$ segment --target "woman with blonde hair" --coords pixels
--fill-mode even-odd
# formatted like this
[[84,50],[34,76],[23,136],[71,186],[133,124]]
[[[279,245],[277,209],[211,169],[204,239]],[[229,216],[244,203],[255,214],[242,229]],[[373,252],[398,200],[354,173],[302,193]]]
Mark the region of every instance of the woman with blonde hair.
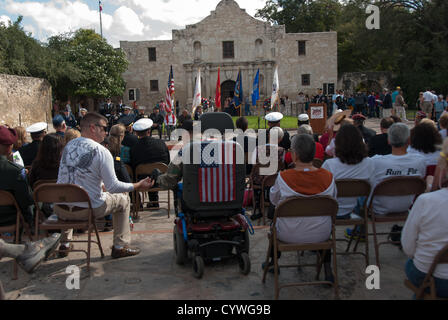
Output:
[[23,146],[27,144],[26,139],[27,138],[26,133],[27,135],[25,128],[20,126],[16,127],[13,129],[16,131],[18,139],[17,140],[15,144],[14,142],[13,148],[13,152],[17,151]]
[[[445,139],[439,161],[433,186],[433,189],[441,188],[440,190],[422,195],[416,200],[408,217],[402,233],[402,237],[401,241],[404,251],[410,258],[406,264],[405,271],[408,278],[416,287],[420,287],[435,257],[444,246],[448,245],[448,216],[446,213],[446,200],[448,196],[448,188],[446,187],[448,160],[448,139]],[[441,298],[448,298],[448,265],[440,264],[433,273],[437,296]]]
[[119,124],[112,126],[108,140],[107,147],[111,153],[114,159],[114,166],[117,177],[119,181],[124,182],[131,183],[132,181],[124,164],[121,160],[120,153],[121,155],[121,144],[124,138],[126,129],[123,124]]
[[65,133],[64,137],[65,141],[65,145],[67,145],[70,141],[78,138],[81,137],[81,133],[78,130],[74,129],[68,129]]

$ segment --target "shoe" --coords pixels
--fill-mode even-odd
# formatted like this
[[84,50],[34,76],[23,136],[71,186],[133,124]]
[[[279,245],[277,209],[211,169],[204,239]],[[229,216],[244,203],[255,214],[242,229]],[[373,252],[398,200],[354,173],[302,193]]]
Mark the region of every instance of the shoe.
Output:
[[59,246],[58,251],[58,258],[64,258],[68,257],[70,251],[74,249],[74,245],[71,243],[63,243]]
[[16,258],[17,263],[28,273],[32,273],[38,266],[43,260],[50,256],[60,242],[61,234],[56,233],[51,236],[47,238],[34,242],[26,243],[24,252]]
[[250,219],[253,221],[255,221],[262,218],[263,217],[261,213],[257,213],[259,214],[254,214],[250,216]]
[[[272,274],[274,274],[275,273],[274,262],[272,259],[269,263],[268,268],[268,272]],[[266,264],[264,263],[266,262],[262,263],[262,270],[264,271]],[[278,274],[280,274],[280,268],[278,268]]]
[[115,259],[132,256],[138,255],[140,253],[140,249],[136,247],[132,247],[126,246],[122,247],[119,249],[114,246],[113,246],[111,255],[113,259]]
[[[345,236],[347,240],[350,240],[352,237],[353,229],[349,229],[348,227],[345,231]],[[364,235],[360,237],[360,242],[365,242],[365,237]],[[359,236],[358,235],[354,235],[353,238],[353,240],[357,241],[359,238]],[[357,233],[356,231],[355,234]]]

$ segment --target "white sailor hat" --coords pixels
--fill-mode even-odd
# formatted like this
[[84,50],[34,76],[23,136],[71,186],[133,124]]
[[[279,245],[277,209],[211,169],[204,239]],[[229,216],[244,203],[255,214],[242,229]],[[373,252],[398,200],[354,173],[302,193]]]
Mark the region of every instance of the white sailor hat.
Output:
[[265,119],[270,122],[278,122],[282,120],[284,116],[281,113],[277,112],[273,112],[267,115],[266,115]]
[[153,126],[153,121],[150,119],[143,118],[143,119],[138,120],[133,126],[134,131],[140,132],[148,130]]
[[298,120],[302,122],[309,121],[309,117],[308,114],[301,114],[298,116]]
[[85,108],[80,108],[80,112],[87,112],[89,111]]
[[43,122],[38,122],[40,123],[36,123],[26,128],[26,132],[31,133],[38,133],[43,131],[47,129],[47,123]]
[[126,105],[122,108],[125,109],[131,110],[133,109],[129,106]]

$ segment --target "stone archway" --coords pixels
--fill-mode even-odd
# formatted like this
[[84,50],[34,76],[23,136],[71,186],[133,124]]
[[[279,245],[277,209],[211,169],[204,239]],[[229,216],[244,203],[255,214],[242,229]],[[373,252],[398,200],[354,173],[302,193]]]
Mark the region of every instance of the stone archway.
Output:
[[232,98],[233,100],[235,87],[236,86],[236,82],[231,80],[226,80],[228,81],[224,81],[221,85],[221,105],[223,108],[225,104],[225,100],[228,98]]

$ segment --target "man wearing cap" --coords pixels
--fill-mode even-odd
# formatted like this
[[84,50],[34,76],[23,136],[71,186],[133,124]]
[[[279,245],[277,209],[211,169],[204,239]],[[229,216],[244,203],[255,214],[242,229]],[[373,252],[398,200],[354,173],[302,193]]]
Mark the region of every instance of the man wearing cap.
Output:
[[435,101],[434,107],[436,119],[436,122],[438,122],[443,112],[444,112],[448,105],[447,101],[445,101],[443,100],[444,96],[443,95],[439,95],[438,97],[438,101],[436,103]]
[[149,116],[145,114],[146,108],[143,106],[139,106],[138,109],[139,112],[137,116],[136,117],[135,122],[136,122],[142,119],[149,119]]
[[[133,128],[137,135],[139,141],[130,149],[131,165],[134,170],[141,164],[162,163],[169,165],[170,161],[170,156],[169,151],[165,143],[159,139],[155,139],[151,137],[151,130],[153,123],[151,119],[141,119],[134,124]],[[148,199],[152,202],[150,207],[158,207],[158,192],[151,192]],[[141,179],[145,177],[137,177]]]
[[[268,140],[269,138],[269,131],[274,127],[280,127],[280,123],[283,118],[282,114],[278,112],[274,112],[269,114],[264,118],[268,121],[269,130],[268,131]],[[289,150],[291,146],[290,135],[285,129],[284,134],[282,141],[277,146],[281,147],[286,150]]]
[[310,124],[309,119],[309,118],[308,114],[300,114],[298,117],[298,127],[302,126],[303,125],[308,125]]
[[[130,246],[131,238],[129,215],[130,211],[130,201],[128,193],[133,191],[146,192],[153,186],[153,181],[148,178],[134,184],[120,182],[116,176],[112,154],[100,144],[106,138],[107,119],[97,113],[88,113],[81,124],[81,137],[70,141],[64,148],[60,164],[58,179],[58,184],[76,184],[83,188],[89,195],[93,209],[93,213],[96,218],[101,218],[111,214],[113,215],[114,226],[112,258],[120,258],[139,254],[140,250]],[[62,204],[55,205],[54,210],[59,219],[73,221],[84,221],[88,219],[89,212],[87,203],[80,203],[73,207]],[[62,242],[71,238],[72,229],[64,233]],[[68,245],[63,243],[62,246],[68,249]]]
[[23,160],[25,166],[31,166],[33,162],[37,155],[40,143],[43,139],[46,134],[47,124],[48,123],[42,122],[36,123],[27,128],[26,131],[30,134],[33,141],[28,144],[23,146],[18,150]]
[[[0,190],[10,191],[14,196],[27,223],[31,226],[33,221],[32,205],[34,204],[31,189],[28,182],[26,171],[23,167],[12,162],[7,159],[10,155],[12,151],[13,145],[16,141],[18,137],[15,130],[4,126],[0,126]],[[4,226],[14,224],[16,221],[16,208],[9,206],[0,206],[0,226]]]
[[163,128],[164,120],[163,116],[160,113],[160,109],[156,107],[153,109],[153,113],[150,115],[150,119],[153,121],[153,125],[151,129],[151,135],[154,130],[157,130],[159,134],[159,139],[162,139],[162,132]]
[[366,118],[364,115],[360,114],[356,114],[351,118],[354,120],[354,124],[360,131],[367,146],[369,144],[371,137],[372,139],[375,135],[376,137],[376,132],[373,130],[364,126],[364,121],[365,123]]
[[77,122],[74,116],[68,109],[64,110],[64,114],[63,118],[68,128],[76,128],[77,124]]
[[135,122],[135,115],[132,111],[132,108],[128,106],[124,106],[124,110],[123,113],[120,118],[118,122],[120,123],[129,122]]
[[53,118],[53,126],[56,131],[56,135],[57,134],[63,137],[65,136],[65,131],[67,130],[67,126],[64,119],[61,115],[57,115],[57,116]]

